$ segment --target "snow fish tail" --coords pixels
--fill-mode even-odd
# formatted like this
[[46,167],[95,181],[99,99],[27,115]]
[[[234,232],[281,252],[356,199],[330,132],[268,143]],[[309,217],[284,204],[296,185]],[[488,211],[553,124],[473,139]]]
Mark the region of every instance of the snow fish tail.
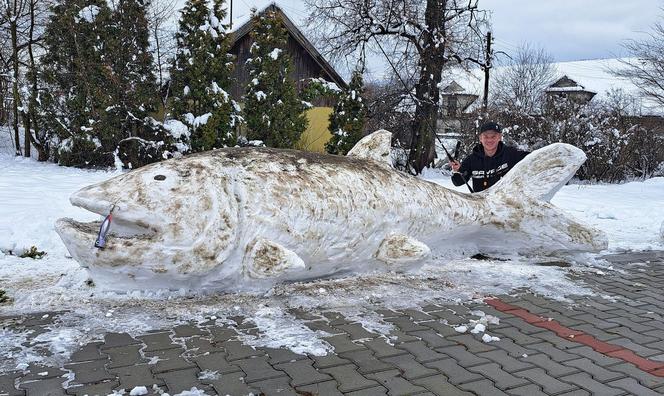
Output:
[[[571,145],[562,143],[556,143],[534,151],[517,164],[495,185],[480,194],[484,195],[491,214],[490,224],[505,232],[507,239],[517,239],[522,241],[522,246],[516,247],[517,251],[529,251],[529,246],[548,245],[551,251],[567,252],[576,251],[599,251],[608,248],[607,236],[602,232],[579,222],[560,209],[549,203],[556,192],[570,180],[586,159],[585,152]],[[507,237],[512,233],[520,233],[520,238]]]
[[549,202],[556,192],[570,180],[587,158],[582,150],[574,146],[563,143],[555,143],[532,152],[522,161],[518,163],[497,183],[496,188],[489,191],[495,192],[499,191],[516,197],[524,195],[542,201]]

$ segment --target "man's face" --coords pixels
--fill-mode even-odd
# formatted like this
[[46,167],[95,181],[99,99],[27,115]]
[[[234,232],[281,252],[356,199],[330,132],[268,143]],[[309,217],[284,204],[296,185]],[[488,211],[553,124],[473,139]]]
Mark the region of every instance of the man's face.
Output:
[[502,138],[502,134],[494,130],[488,130],[490,131],[485,131],[480,134],[479,138],[482,145],[485,151],[492,153],[497,150],[498,145]]

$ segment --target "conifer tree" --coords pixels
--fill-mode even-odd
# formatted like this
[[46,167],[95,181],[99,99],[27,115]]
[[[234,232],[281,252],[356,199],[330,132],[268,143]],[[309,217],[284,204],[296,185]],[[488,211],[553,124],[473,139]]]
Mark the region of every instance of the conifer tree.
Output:
[[153,72],[153,58],[149,48],[149,33],[146,12],[149,5],[149,0],[119,0],[117,10],[113,13],[112,38],[108,44],[108,55],[112,70],[113,85],[109,89],[115,103],[106,109],[106,125],[116,133],[115,142],[119,159],[127,166],[130,162],[134,167],[157,161],[166,156],[165,151],[172,140],[162,127],[149,116],[158,109],[158,90]]
[[112,105],[112,97],[107,91],[112,84],[110,69],[106,55],[106,41],[110,34],[111,11],[104,0],[64,0],[53,7],[53,12],[44,36],[46,51],[42,61],[42,75],[46,89],[40,99],[39,120],[56,149],[55,158],[63,165],[84,166],[93,164],[102,165],[112,165],[112,156],[104,147],[104,143],[112,138],[112,131],[104,127],[102,121],[106,108]]
[[170,72],[172,97],[171,104],[171,116],[189,126],[191,151],[200,151],[232,145],[236,143],[235,125],[239,120],[239,108],[227,93],[230,85],[233,64],[231,55],[228,54],[230,42],[225,30],[226,26],[221,23],[226,14],[224,6],[226,0],[214,0],[211,10],[205,0],[188,0],[183,9],[176,38],[177,42],[177,53]]
[[327,153],[345,155],[362,137],[366,116],[366,105],[363,99],[364,90],[362,72],[358,70],[353,72],[350,84],[348,89],[340,94],[334,109],[329,118],[329,129],[332,134],[332,138],[326,143],[326,149]]
[[247,87],[244,102],[245,107],[244,112],[248,130],[247,137],[251,140],[262,140],[267,147],[291,148],[295,145],[306,128],[307,122],[304,111],[306,106],[298,97],[295,84],[289,77],[292,67],[291,61],[285,50],[288,36],[285,28],[275,12],[269,10],[257,15],[254,9],[252,17],[254,29],[252,35],[253,43],[250,49],[251,57],[247,62],[250,82]]

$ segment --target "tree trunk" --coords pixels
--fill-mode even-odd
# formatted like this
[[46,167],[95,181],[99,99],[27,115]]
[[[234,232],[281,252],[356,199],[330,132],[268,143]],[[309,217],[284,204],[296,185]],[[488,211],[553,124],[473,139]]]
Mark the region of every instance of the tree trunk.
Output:
[[419,65],[420,69],[418,82],[415,93],[416,103],[415,117],[412,126],[411,146],[409,156],[409,163],[413,172],[419,175],[435,158],[436,125],[439,111],[439,86],[442,76],[442,70],[444,63],[444,43],[437,43],[439,37],[444,37],[444,28],[443,11],[445,4],[439,0],[428,0],[425,15],[425,20],[430,29],[424,33]]
[[161,103],[162,107],[164,110],[164,116],[161,121],[165,121],[166,109],[166,102],[167,98],[166,98],[161,94],[161,90],[163,86],[162,60],[161,50],[159,36],[158,24],[159,23],[155,22],[154,33],[155,40],[156,58],[158,70],[158,84],[159,96]]
[[[31,92],[28,113],[28,122],[26,122],[26,128],[31,131],[31,142],[38,152],[38,161],[46,161],[48,158],[48,147],[43,139],[46,137],[40,137],[40,131],[37,119],[37,113],[38,81],[38,75],[37,68],[35,63],[33,46],[34,42],[33,37],[35,25],[35,9],[37,0],[30,1],[30,28],[28,42],[28,50],[30,62],[30,71],[28,73],[31,85]],[[30,129],[27,124],[30,124]]]
[[18,54],[17,22],[14,17],[10,22],[12,53],[12,61],[13,77],[12,82],[13,106],[13,125],[15,140],[15,155],[21,155],[21,150],[19,128],[19,114],[20,98],[18,88],[19,69]]
[[32,140],[30,131],[31,129],[31,121],[29,116],[23,111],[21,113],[23,121],[24,127],[24,147],[23,145],[24,151],[24,157],[29,158],[31,157],[31,144]]
[[24,109],[21,112],[21,116],[23,120],[24,128],[24,157],[29,158],[31,157],[31,145],[32,141],[31,130],[31,120],[28,114],[27,114]]

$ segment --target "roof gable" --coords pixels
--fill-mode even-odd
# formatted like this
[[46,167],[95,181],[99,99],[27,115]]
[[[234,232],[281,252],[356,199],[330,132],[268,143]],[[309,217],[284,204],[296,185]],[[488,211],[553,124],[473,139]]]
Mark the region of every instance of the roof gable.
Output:
[[[342,88],[347,88],[348,84],[344,80],[330,64],[324,58],[284,12],[284,11],[273,2],[262,10],[258,12],[259,15],[270,11],[276,13],[277,17],[282,21],[286,29],[291,36],[311,57],[321,68],[327,75],[328,78]],[[231,32],[231,50],[249,33],[253,27],[253,18],[252,18],[235,30]]]

